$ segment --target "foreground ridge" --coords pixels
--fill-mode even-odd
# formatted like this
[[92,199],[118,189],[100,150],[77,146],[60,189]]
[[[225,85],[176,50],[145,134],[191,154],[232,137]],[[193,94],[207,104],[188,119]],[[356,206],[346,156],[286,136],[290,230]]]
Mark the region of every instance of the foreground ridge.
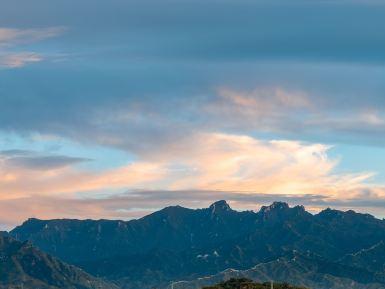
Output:
[[33,247],[29,242],[19,242],[9,237],[4,234],[0,234],[0,289],[92,289],[118,289],[115,285],[110,284],[94,277],[74,266],[66,264],[57,259],[50,256]]
[[244,278],[234,279],[236,278],[232,278],[227,281],[218,284],[213,286],[204,287],[201,289],[307,289],[304,287],[298,287],[290,285],[286,283],[276,284],[271,283],[273,282],[257,283],[252,281],[252,280]]

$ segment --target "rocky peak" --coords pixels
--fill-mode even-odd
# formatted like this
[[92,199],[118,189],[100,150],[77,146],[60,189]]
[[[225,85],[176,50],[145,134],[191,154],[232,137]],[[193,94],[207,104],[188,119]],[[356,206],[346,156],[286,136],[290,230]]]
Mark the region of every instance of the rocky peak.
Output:
[[221,200],[212,204],[209,208],[213,214],[214,213],[221,212],[232,211],[231,207],[228,204],[225,200]]
[[335,218],[339,218],[343,216],[344,214],[344,212],[336,210],[330,208],[326,208],[316,215],[318,217],[324,219],[330,220]]
[[276,211],[287,211],[285,210],[289,209],[289,205],[287,203],[283,202],[275,202],[269,206],[262,206],[260,211],[263,213],[266,213]]

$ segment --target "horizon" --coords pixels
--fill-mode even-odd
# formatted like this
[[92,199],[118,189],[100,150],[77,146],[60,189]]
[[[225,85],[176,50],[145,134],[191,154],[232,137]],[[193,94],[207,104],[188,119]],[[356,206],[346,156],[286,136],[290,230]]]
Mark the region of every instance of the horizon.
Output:
[[41,219],[40,218],[30,217],[18,224],[14,227],[3,230],[0,229],[0,231],[10,232],[18,227],[31,220],[46,221],[65,220],[84,221],[88,220],[95,221],[118,221],[127,222],[132,221],[139,220],[146,217],[169,208],[173,208],[177,207],[190,210],[200,210],[209,209],[218,203],[226,202],[224,203],[229,206],[232,211],[241,212],[252,212],[256,214],[260,213],[263,209],[271,207],[276,204],[282,204],[287,205],[290,210],[297,207],[301,207],[308,213],[314,216],[328,210],[336,211],[345,213],[352,212],[356,214],[369,215],[373,217],[378,220],[385,220],[384,218],[377,217],[373,215],[363,212],[359,212],[351,209],[343,210],[339,210],[331,207],[327,207],[319,211],[313,211],[309,210],[304,206],[300,204],[295,204],[291,205],[286,202],[280,201],[274,201],[273,203],[262,205],[258,208],[245,210],[233,208],[229,202],[225,200],[218,200],[204,207],[188,207],[177,205],[172,205],[161,208],[148,213],[148,214],[136,218],[128,219],[95,219],[67,218]]
[[385,25],[385,2],[357,0],[336,1],[230,0],[192,0],[174,1],[137,0],[83,1],[17,0],[2,2],[0,13],[0,230],[13,227],[30,217],[42,219],[66,218],[87,219],[134,219],[172,204],[196,208],[204,206],[218,199],[226,199],[236,210],[249,210],[278,200],[304,206],[313,213],[329,207],[372,214],[378,218],[385,218],[385,32],[378,28]]

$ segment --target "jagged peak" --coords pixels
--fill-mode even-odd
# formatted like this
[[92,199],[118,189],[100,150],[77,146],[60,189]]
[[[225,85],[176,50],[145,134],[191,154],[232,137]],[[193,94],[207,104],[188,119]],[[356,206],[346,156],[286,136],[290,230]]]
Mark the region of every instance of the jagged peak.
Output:
[[27,219],[23,222],[26,223],[37,222],[42,221],[40,219],[32,217],[31,217]]
[[214,212],[223,211],[232,211],[232,210],[228,203],[224,200],[221,200],[216,202],[211,205],[210,205],[209,209],[214,213]]
[[273,202],[271,205],[267,206],[262,206],[260,211],[264,213],[266,213],[270,211],[277,211],[286,210],[290,208],[288,204],[285,202],[280,202],[276,201],[278,202]]
[[359,216],[369,218],[373,218],[375,217],[369,214],[365,214],[356,212],[353,210],[344,211],[328,208],[326,208],[317,214],[317,216],[323,217],[327,217],[331,218],[349,216]]
[[293,208],[296,209],[300,211],[306,211],[304,206],[302,205],[298,205]]

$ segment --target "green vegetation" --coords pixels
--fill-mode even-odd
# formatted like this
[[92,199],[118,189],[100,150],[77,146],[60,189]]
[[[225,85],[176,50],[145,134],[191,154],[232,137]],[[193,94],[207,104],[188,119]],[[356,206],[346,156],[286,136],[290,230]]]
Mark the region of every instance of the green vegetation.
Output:
[[[271,284],[267,282],[265,283],[256,283],[251,280],[244,278],[237,279],[233,278],[214,286],[205,287],[202,289],[269,289],[271,288]],[[293,286],[286,283],[281,283],[283,284],[274,284],[274,289],[305,289],[307,288]]]

